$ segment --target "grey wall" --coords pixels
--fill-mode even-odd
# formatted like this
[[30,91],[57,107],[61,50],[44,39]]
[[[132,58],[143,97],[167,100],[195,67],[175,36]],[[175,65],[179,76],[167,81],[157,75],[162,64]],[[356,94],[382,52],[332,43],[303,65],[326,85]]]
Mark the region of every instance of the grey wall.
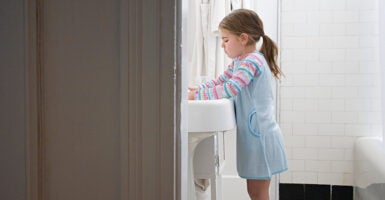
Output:
[[0,200],[89,200],[120,200],[137,199],[148,200],[157,199],[161,200],[182,199],[181,187],[179,122],[180,116],[180,96],[180,77],[179,52],[180,45],[176,40],[175,22],[176,1],[172,0],[155,1],[151,0],[64,0],[1,0],[0,5]]
[[116,200],[120,198],[120,168],[119,95],[119,16],[119,0],[101,0],[85,1],[69,0],[49,0],[43,1],[41,14],[42,30],[41,40],[42,44],[42,64],[41,68],[42,76],[43,99],[42,104],[44,112],[42,118],[41,142],[42,146],[43,190],[44,199],[50,200],[101,199]]
[[25,110],[24,102],[25,96],[25,87],[24,76],[25,78],[24,64],[25,60],[24,55],[24,22],[23,9],[24,5],[22,0],[10,0],[6,1],[2,0],[0,3],[0,199],[7,200],[14,200],[25,199],[26,195],[25,144],[25,134],[24,118]]

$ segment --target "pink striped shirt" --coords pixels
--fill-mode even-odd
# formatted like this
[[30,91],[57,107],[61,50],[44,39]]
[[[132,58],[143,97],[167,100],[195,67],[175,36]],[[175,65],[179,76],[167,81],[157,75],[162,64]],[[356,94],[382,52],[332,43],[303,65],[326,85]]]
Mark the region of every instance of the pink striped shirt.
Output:
[[262,66],[262,62],[258,55],[254,53],[250,53],[243,59],[235,58],[231,64],[228,67],[225,72],[216,79],[200,84],[198,89],[195,94],[195,99],[202,100],[216,99],[227,98],[231,98],[237,95],[243,88],[249,84],[254,77],[258,76],[259,72],[259,66]]

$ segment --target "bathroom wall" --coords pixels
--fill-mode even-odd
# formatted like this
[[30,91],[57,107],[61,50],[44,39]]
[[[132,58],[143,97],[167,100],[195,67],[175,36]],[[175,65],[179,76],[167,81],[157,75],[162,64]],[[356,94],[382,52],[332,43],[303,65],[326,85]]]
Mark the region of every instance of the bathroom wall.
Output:
[[280,176],[280,183],[322,184],[331,185],[353,185],[353,144],[356,138],[362,136],[382,136],[381,113],[381,102],[379,57],[378,0],[284,0],[281,7],[281,66],[286,76],[282,79],[280,101],[280,123],[283,130],[287,148],[290,170]]
[[[380,27],[379,26],[380,37],[380,55],[384,55],[385,53],[385,2],[383,1],[379,1],[379,15],[380,23],[379,21]],[[380,57],[381,79],[382,91],[382,116],[383,116],[385,115],[385,57],[381,56],[383,57]],[[385,119],[384,116],[382,120],[383,128],[385,125]],[[385,138],[385,130],[383,130],[383,138]]]

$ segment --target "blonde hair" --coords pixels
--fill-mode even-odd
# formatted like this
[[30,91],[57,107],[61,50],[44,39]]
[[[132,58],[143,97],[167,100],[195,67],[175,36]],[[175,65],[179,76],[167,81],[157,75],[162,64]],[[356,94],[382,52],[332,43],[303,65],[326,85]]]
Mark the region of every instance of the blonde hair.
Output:
[[265,57],[268,63],[270,69],[274,76],[279,80],[283,73],[277,64],[278,48],[274,41],[264,33],[263,24],[262,20],[260,18],[254,11],[246,9],[238,9],[233,11],[222,20],[219,25],[219,29],[224,29],[238,36],[239,36],[243,33],[247,34],[249,39],[247,45],[255,44],[263,37],[263,42],[260,51]]

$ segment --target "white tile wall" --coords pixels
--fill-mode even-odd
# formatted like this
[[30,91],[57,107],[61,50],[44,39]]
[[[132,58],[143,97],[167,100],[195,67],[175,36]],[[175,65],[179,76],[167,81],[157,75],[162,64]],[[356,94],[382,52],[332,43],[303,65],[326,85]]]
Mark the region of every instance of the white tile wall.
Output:
[[362,136],[380,136],[382,131],[380,110],[381,106],[380,102],[379,55],[378,0],[283,0],[281,10],[281,66],[286,76],[282,81],[281,88],[280,124],[283,131],[288,153],[290,170],[281,175],[281,182],[288,183],[325,184],[342,185],[352,185],[353,161],[353,143],[356,138]]

